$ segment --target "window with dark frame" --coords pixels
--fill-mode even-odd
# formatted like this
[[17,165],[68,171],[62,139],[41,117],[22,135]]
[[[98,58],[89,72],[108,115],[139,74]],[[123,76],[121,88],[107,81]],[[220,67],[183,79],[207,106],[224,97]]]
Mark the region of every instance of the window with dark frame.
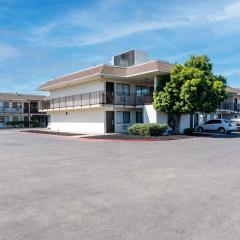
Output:
[[148,87],[144,86],[137,85],[136,88],[136,95],[138,96],[142,96],[148,94],[149,94],[150,89]]
[[116,122],[119,124],[126,124],[130,123],[130,112],[124,111],[118,111],[116,114]]
[[136,123],[143,123],[143,112],[136,112]]
[[3,102],[3,108],[9,108],[9,102]]
[[117,83],[116,86],[116,91],[117,95],[128,95],[129,97],[130,93],[130,85],[128,84]]
[[20,102],[12,102],[12,108],[22,108],[22,103]]

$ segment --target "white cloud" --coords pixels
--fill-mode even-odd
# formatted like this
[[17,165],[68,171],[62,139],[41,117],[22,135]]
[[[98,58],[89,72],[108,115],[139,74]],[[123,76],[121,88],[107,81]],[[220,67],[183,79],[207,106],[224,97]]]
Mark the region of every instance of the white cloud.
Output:
[[0,60],[1,62],[9,59],[15,58],[20,56],[20,54],[19,50],[7,44],[3,43],[0,42]]
[[[77,9],[65,14],[61,17],[55,19],[47,24],[34,28],[28,38],[32,42],[39,45],[54,47],[61,47],[93,45],[110,41],[115,39],[133,34],[155,30],[168,29],[173,29],[185,26],[193,27],[203,25],[207,25],[221,22],[222,21],[235,20],[240,17],[240,1],[235,1],[226,5],[210,9],[205,6],[196,12],[194,7],[192,5],[192,12],[188,9],[184,12],[180,12],[177,7],[170,15],[159,14],[160,10],[160,6],[156,5],[151,14],[147,11],[141,10],[136,6],[127,10],[133,14],[125,16],[121,13],[126,5],[125,0],[119,1],[108,0],[100,3],[89,9]],[[229,34],[227,30],[225,34]],[[235,31],[239,29],[236,27]],[[221,31],[221,29],[216,30]]]

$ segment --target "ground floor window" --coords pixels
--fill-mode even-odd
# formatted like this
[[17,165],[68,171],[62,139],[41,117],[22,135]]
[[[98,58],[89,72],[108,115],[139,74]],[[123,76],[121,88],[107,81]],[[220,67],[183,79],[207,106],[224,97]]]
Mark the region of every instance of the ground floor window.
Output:
[[18,121],[22,121],[22,117],[20,116],[13,116],[13,120],[14,122]]
[[0,123],[7,123],[9,121],[9,117],[7,116],[0,116]]
[[143,112],[136,112],[136,123],[143,123]]
[[116,122],[120,124],[125,123],[130,123],[130,112],[122,111],[118,111],[116,114]]

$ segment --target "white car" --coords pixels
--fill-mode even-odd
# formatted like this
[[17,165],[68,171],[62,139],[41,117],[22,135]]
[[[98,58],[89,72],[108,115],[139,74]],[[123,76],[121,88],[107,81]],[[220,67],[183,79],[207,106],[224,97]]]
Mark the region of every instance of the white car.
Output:
[[220,133],[229,133],[237,130],[237,124],[224,119],[212,119],[214,120],[210,120],[197,126],[196,128],[198,132],[211,131],[216,131]]
[[237,126],[240,126],[240,118],[235,118],[231,119],[232,124],[233,123],[236,123]]

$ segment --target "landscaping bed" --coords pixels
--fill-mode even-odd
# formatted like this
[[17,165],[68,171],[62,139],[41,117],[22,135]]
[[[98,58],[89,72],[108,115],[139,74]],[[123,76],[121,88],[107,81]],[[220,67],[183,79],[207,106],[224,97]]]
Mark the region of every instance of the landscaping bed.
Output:
[[66,136],[76,136],[83,135],[85,134],[70,133],[62,132],[58,132],[43,130],[24,130],[26,131],[22,131],[20,132],[33,133],[46,134],[51,135]]
[[117,140],[135,140],[152,141],[162,141],[173,140],[177,140],[193,138],[193,136],[179,135],[158,136],[142,136],[138,135],[120,134],[115,134],[111,135],[107,135],[89,136],[84,137],[82,138],[95,139],[100,139]]

